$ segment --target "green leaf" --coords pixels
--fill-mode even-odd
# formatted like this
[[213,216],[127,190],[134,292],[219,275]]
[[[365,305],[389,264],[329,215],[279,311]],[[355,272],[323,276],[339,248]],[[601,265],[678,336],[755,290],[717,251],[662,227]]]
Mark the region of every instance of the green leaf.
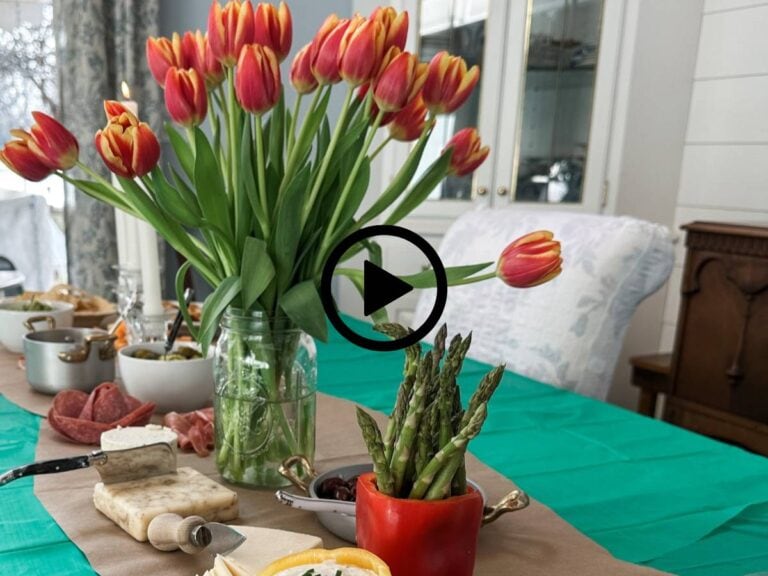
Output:
[[249,236],[245,241],[242,258],[241,271],[241,278],[243,309],[248,310],[255,301],[259,298],[275,276],[275,269],[267,250],[267,246],[264,241]]
[[241,182],[251,207],[263,227],[265,223],[264,219],[266,214],[260,203],[258,195],[256,170],[253,162],[253,158],[251,126],[250,122],[246,122],[244,126],[241,140],[240,155],[240,174]]
[[204,357],[207,355],[207,351],[218,327],[220,319],[226,309],[241,291],[241,280],[239,276],[231,276],[224,279],[206,299],[203,304],[198,342],[199,342]]
[[[495,262],[487,262],[483,263],[445,268],[449,286],[457,282],[465,279],[495,264]],[[430,268],[419,273],[406,276],[401,276],[400,279],[410,284],[417,289],[436,287],[434,271]]]
[[282,179],[283,173],[283,153],[285,129],[285,112],[284,93],[281,95],[277,105],[273,108],[270,114],[269,151],[269,155],[270,161],[275,168],[278,174],[278,181]]
[[[364,297],[364,275],[362,270],[343,268],[337,268],[333,274],[347,277],[359,293],[361,297]],[[376,324],[384,322],[388,322],[388,313],[385,307],[374,312],[371,316],[372,320]]]
[[199,205],[196,194],[192,187],[187,182],[185,178],[183,177],[171,166],[170,168],[175,186],[179,194],[185,202],[192,204],[193,202],[196,207],[199,213]]
[[193,150],[189,144],[179,132],[173,127],[171,123],[166,122],[164,126],[170,142],[175,154],[179,161],[182,168],[190,180],[194,180],[195,162],[195,155]]
[[326,90],[320,100],[316,109],[305,117],[303,125],[296,142],[294,146],[294,154],[296,159],[293,163],[294,167],[303,165],[312,147],[312,143],[319,128],[324,120],[330,96],[330,90]]
[[156,167],[151,174],[151,179],[154,187],[156,200],[160,208],[176,220],[183,225],[195,228],[200,226],[201,222],[201,216],[197,202],[191,203],[185,201],[177,190],[169,184],[160,168]]
[[282,293],[290,284],[294,263],[302,232],[301,225],[301,216],[304,205],[302,201],[308,187],[310,170],[307,164],[288,185],[278,201],[277,212],[275,220],[273,245],[272,250],[277,277],[277,287],[278,293]]
[[121,195],[106,185],[101,183],[88,180],[83,180],[73,179],[72,182],[76,187],[88,195],[96,199],[122,209],[127,212],[132,212],[131,203]]
[[179,305],[179,308],[189,331],[195,341],[199,341],[199,331],[194,322],[188,310],[189,303],[184,300],[184,282],[187,272],[191,266],[191,262],[186,260],[179,268],[176,274],[175,281],[175,288]]
[[344,223],[352,219],[362,203],[367,192],[370,179],[370,162],[367,157],[362,159],[360,167],[351,186],[348,194],[340,213],[339,223]]
[[327,325],[322,302],[313,281],[308,280],[292,286],[280,299],[280,306],[289,318],[301,329],[313,337],[325,342],[327,341]]
[[411,189],[393,211],[386,219],[385,224],[394,224],[398,222],[425,201],[434,188],[441,182],[447,173],[452,153],[452,148],[442,154],[427,170],[420,179]]
[[206,136],[200,129],[196,127],[195,132],[196,157],[194,173],[194,179],[200,204],[204,218],[226,233],[231,243],[232,235],[232,226],[230,220],[226,189],[217,159]]
[[371,221],[389,207],[405,190],[410,183],[419,165],[429,138],[431,131],[421,137],[409,155],[406,161],[385,190],[368,210],[361,216],[360,221],[361,227]]

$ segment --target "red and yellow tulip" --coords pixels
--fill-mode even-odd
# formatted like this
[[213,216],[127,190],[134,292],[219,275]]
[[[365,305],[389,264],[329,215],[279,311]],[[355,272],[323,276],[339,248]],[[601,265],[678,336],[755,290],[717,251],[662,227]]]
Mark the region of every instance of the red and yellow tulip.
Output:
[[386,32],[381,24],[373,20],[367,20],[357,15],[350,22],[341,40],[338,53],[339,73],[344,80],[353,86],[358,86],[370,80],[377,71],[383,56],[385,37]]
[[244,109],[255,114],[262,114],[275,106],[280,98],[282,86],[281,81],[279,63],[276,55],[270,48],[257,44],[249,44],[242,49],[238,63],[235,79],[235,88],[238,101]]
[[318,82],[312,72],[310,55],[311,47],[311,43],[301,48],[294,58],[290,70],[290,82],[298,94],[305,94],[310,93],[317,88]]
[[38,111],[32,112],[35,123],[30,130],[31,138],[28,143],[30,149],[44,165],[54,170],[67,170],[73,167],[77,163],[79,155],[79,145],[74,135],[60,123],[49,115]]
[[427,110],[422,97],[420,93],[404,108],[395,114],[388,126],[389,132],[393,139],[400,141],[407,142],[417,140],[422,134],[427,122]]
[[186,32],[182,39],[182,62],[185,66],[176,66],[179,68],[194,68],[205,80],[206,85],[209,90],[217,86],[222,83],[225,77],[224,69],[221,64],[213,55],[206,35],[199,31],[193,32]]
[[387,112],[395,112],[401,110],[419,94],[425,81],[427,73],[427,65],[418,61],[417,55],[407,52],[396,53],[397,48],[391,48],[389,55],[397,53],[386,65],[375,81],[373,97],[380,110]]
[[141,177],[148,173],[157,165],[160,155],[160,147],[157,137],[147,124],[139,121],[135,115],[118,102],[114,101],[105,101],[104,106],[108,120],[107,125],[96,133],[95,140],[95,145],[105,164],[109,170],[118,175],[127,178]]
[[29,181],[36,182],[43,180],[54,171],[41,161],[38,157],[30,148],[31,134],[23,130],[17,129],[13,129],[10,134],[16,138],[7,143],[0,151],[0,160],[11,170],[23,178]]
[[448,172],[455,176],[463,176],[472,172],[480,166],[487,157],[490,150],[488,146],[483,146],[477,131],[475,128],[465,128],[456,133],[445,146],[443,150],[453,149]]
[[146,43],[146,54],[148,66],[154,78],[159,85],[163,87],[168,69],[172,67],[187,68],[187,60],[184,53],[182,38],[175,32],[171,39],[164,37],[149,37]]
[[405,11],[399,13],[392,7],[377,7],[370,16],[370,20],[377,22],[381,25],[384,31],[384,44],[383,51],[386,53],[391,47],[396,46],[400,51],[404,50],[406,42],[409,23],[408,13]]
[[268,47],[273,50],[281,63],[290,52],[292,41],[292,18],[290,10],[284,2],[280,2],[278,9],[270,3],[259,3],[255,11],[254,20],[254,42]]
[[339,65],[339,51],[342,39],[350,23],[349,19],[340,19],[333,13],[323,23],[313,39],[310,51],[311,70],[320,85],[337,84],[341,79]]
[[166,107],[170,116],[176,123],[189,127],[198,125],[205,119],[208,108],[208,99],[205,82],[202,75],[194,68],[183,70],[176,68],[170,68],[167,73],[165,84],[165,99]]
[[225,66],[230,67],[236,64],[243,46],[254,42],[254,13],[252,5],[249,0],[242,2],[238,0],[229,0],[223,8],[217,0],[210,7],[208,22],[208,38],[213,56]]
[[543,230],[527,234],[511,243],[501,254],[496,271],[497,276],[510,286],[518,288],[527,288],[539,285],[551,280],[560,274],[562,267],[561,246],[559,241],[553,239],[553,232]]
[[435,55],[429,64],[427,77],[424,86],[424,99],[427,107],[433,114],[446,114],[455,111],[466,101],[479,80],[479,68],[474,66],[468,70],[465,60],[458,56],[452,56],[443,51]]

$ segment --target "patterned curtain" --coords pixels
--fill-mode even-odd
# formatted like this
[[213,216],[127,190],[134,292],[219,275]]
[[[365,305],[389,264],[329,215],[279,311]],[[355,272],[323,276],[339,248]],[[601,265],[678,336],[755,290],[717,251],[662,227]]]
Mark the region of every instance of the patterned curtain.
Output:
[[[147,122],[157,131],[162,122],[162,102],[160,92],[150,74],[145,62],[145,43],[148,36],[158,36],[159,0],[54,0],[54,22],[60,75],[62,122],[74,132],[81,144],[81,161],[108,175],[93,145],[94,133],[106,123],[102,103],[104,99],[119,99],[120,84],[123,80],[130,86],[132,99],[139,102],[141,119]],[[113,209],[73,189],[68,189],[65,210],[70,283],[89,291],[108,296],[116,276],[111,267],[117,263],[117,253]]]

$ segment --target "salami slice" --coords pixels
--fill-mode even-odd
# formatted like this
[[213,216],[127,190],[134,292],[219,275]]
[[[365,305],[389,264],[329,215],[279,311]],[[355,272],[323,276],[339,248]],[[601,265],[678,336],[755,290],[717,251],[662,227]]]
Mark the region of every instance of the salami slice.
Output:
[[182,414],[171,412],[165,415],[164,425],[177,432],[179,448],[183,450],[193,450],[202,457],[208,456],[214,447],[214,429],[213,422],[214,416],[213,407]]
[[88,395],[83,392],[70,390],[63,391],[56,395],[48,415],[49,422],[52,428],[72,441],[85,444],[99,444],[101,433],[113,428],[148,424],[155,409],[155,403],[142,403],[136,398],[123,394],[115,383],[107,382],[101,384]]

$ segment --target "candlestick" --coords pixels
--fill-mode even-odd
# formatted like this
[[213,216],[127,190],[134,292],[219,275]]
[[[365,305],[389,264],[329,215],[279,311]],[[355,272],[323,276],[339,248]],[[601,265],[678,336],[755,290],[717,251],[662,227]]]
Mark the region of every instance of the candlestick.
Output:
[[148,316],[158,316],[164,314],[164,308],[162,303],[158,249],[156,233],[150,225],[143,221],[138,221],[138,238],[141,264],[143,315]]

